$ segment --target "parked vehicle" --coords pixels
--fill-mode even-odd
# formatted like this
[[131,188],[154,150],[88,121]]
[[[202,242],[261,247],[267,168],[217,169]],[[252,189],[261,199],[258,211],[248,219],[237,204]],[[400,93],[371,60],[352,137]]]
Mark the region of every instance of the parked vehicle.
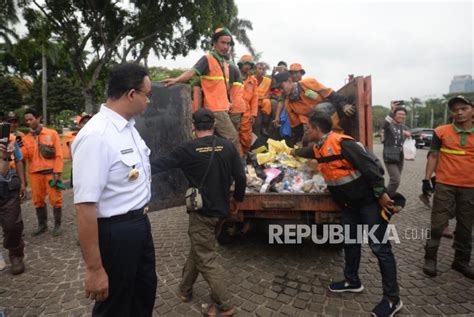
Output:
[[412,137],[416,142],[415,146],[420,149],[424,147],[425,146],[429,147],[431,146],[431,142],[433,137],[434,129],[428,128],[416,128],[411,130]]

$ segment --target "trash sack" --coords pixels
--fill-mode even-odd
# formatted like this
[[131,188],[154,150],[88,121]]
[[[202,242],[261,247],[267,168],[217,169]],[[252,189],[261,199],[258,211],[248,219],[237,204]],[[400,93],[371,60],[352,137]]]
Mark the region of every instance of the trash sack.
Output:
[[403,151],[405,160],[415,160],[416,152],[416,145],[415,147],[416,142],[415,140],[411,138],[407,138],[404,143],[403,146]]

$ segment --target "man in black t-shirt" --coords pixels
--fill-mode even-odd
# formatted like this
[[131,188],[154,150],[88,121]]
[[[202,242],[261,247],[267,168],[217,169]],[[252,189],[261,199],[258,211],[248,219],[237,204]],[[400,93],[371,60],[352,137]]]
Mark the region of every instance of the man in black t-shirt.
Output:
[[[217,263],[216,238],[214,233],[220,219],[228,217],[229,212],[237,212],[239,203],[243,200],[245,194],[246,178],[239,154],[231,142],[214,135],[215,118],[213,112],[203,108],[193,113],[193,128],[198,138],[184,143],[183,143],[166,156],[151,162],[152,174],[175,168],[180,168],[192,186],[199,187],[202,181],[201,193],[203,200],[203,208],[197,211],[189,213],[189,228],[188,232],[191,242],[191,249],[183,270],[182,280],[180,286],[181,299],[186,303],[192,299],[192,287],[200,272],[211,287],[211,297],[218,307],[213,304],[206,307],[206,313],[214,313],[219,309],[222,315],[231,315],[234,311],[234,306],[230,303],[231,297],[225,286],[222,267]],[[232,205],[229,209],[230,186],[235,180],[235,188]],[[214,150],[214,155],[211,162],[211,155]]]

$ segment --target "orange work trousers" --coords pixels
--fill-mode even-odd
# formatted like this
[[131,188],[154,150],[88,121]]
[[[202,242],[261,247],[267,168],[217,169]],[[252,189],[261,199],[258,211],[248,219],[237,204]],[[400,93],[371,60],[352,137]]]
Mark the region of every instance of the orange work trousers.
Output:
[[241,120],[239,134],[240,143],[242,148],[242,152],[245,154],[246,153],[250,150],[252,143],[252,127],[251,116],[249,115],[244,114],[241,118]]
[[45,200],[46,194],[49,198],[49,202],[53,208],[62,208],[62,192],[57,189],[52,187],[48,184],[49,180],[53,179],[53,174],[44,175],[37,173],[29,173],[29,179],[31,187],[33,203],[35,208],[38,208],[46,206],[46,202]]

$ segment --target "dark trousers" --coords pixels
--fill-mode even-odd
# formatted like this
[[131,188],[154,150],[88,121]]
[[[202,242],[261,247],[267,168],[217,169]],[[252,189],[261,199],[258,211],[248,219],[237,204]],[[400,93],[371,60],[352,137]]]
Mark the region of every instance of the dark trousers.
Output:
[[388,193],[392,194],[396,192],[400,184],[401,180],[401,175],[403,170],[404,162],[404,157],[402,152],[400,155],[400,161],[397,163],[387,163],[385,162],[386,169],[389,175],[389,182],[387,188]]
[[[349,226],[351,239],[357,239],[357,225],[368,225],[369,232],[373,225],[379,225],[374,235],[380,243],[376,243],[369,238],[369,245],[373,253],[377,258],[382,278],[383,294],[385,298],[394,301],[398,300],[399,296],[399,288],[397,280],[397,274],[395,258],[392,252],[390,241],[386,241],[386,243],[382,243],[388,223],[384,221],[380,214],[381,209],[377,202],[374,202],[357,208],[349,207],[343,208],[342,217],[342,223]],[[358,273],[361,255],[361,244],[345,244],[344,248],[345,258],[345,268],[344,273],[346,281],[352,284],[359,284],[360,281]]]
[[157,285],[157,278],[155,268],[155,253],[149,218],[145,215],[139,215],[126,219],[98,219],[99,239],[99,244],[103,266],[108,276],[109,286],[109,297],[103,302],[96,302],[92,311],[92,316],[134,316],[152,316]]
[[448,220],[454,216],[456,217],[456,224],[453,247],[455,250],[455,257],[454,261],[464,266],[468,265],[471,259],[472,241],[472,227],[474,219],[474,188],[460,187],[436,183],[435,191],[433,201],[433,207],[431,217],[431,235],[425,246],[425,259],[436,259],[441,237],[444,229],[448,225]]
[[3,230],[3,246],[10,251],[10,256],[23,256],[24,243],[22,237],[24,225],[22,220],[20,204],[19,190],[15,190],[13,191],[5,191],[6,195],[4,197],[0,197],[0,224]]

